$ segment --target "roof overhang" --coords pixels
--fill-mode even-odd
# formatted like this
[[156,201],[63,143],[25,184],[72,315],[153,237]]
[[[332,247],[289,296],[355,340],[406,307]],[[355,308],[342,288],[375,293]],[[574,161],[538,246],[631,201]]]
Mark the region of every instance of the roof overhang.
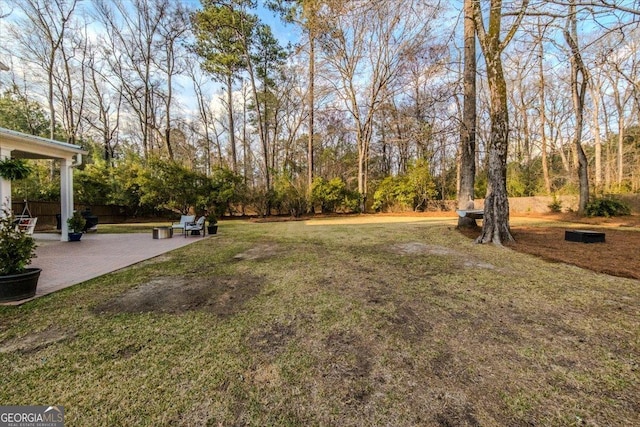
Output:
[[61,159],[73,157],[77,155],[88,154],[88,152],[84,150],[79,146],[36,136],[30,135],[0,127],[0,148],[6,149],[10,151],[13,158],[39,159]]

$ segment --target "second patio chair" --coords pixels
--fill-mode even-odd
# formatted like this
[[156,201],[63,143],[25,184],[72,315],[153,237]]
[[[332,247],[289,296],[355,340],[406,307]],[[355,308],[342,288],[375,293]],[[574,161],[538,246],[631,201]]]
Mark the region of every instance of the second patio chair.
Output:
[[[205,216],[200,216],[196,222],[189,222],[185,223],[184,230],[184,234],[185,238],[190,234],[198,234],[202,233],[202,237],[205,237]],[[192,233],[197,232],[198,233]]]

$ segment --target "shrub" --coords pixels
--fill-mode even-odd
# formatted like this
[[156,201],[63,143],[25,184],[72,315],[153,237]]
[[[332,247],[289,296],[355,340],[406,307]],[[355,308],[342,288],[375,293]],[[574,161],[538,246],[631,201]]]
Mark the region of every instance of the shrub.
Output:
[[211,204],[210,195],[212,191],[212,180],[203,173],[189,169],[181,164],[173,161],[168,161],[158,158],[149,160],[148,165],[138,177],[138,182],[140,194],[140,205],[152,208],[165,208],[173,211],[187,213],[191,207],[204,208]]
[[630,215],[630,209],[629,205],[621,201],[609,197],[597,198],[589,202],[585,209],[586,216],[592,217],[596,216],[601,217],[605,217],[626,215]]
[[409,185],[414,194],[413,207],[412,205],[413,210],[422,210],[426,209],[428,201],[434,198],[437,193],[436,190],[436,186],[430,172],[428,162],[423,159],[418,159],[417,161],[409,166],[407,177]]
[[23,272],[27,265],[31,263],[31,259],[35,256],[35,252],[36,244],[33,238],[17,228],[15,224],[16,219],[8,209],[3,209],[3,215],[0,215],[0,275],[10,275]]
[[423,160],[419,160],[410,166],[407,174],[394,177],[388,177],[383,180],[375,191],[373,207],[377,211],[393,209],[406,210],[412,210],[425,209],[429,200],[433,198],[436,194],[435,184],[430,173],[427,162]]
[[314,179],[312,187],[311,201],[315,205],[320,205],[322,213],[333,213],[340,210],[350,212],[355,212],[359,211],[361,198],[358,192],[350,190],[346,187],[346,183],[340,178],[336,177],[328,181],[320,176]]
[[276,177],[274,185],[275,200],[274,207],[278,209],[281,212],[285,212],[296,218],[307,212],[309,206],[304,185],[300,182],[294,182],[293,178],[287,174],[284,173]]
[[373,209],[377,211],[394,210],[394,209],[403,210],[413,210],[414,192],[406,176],[387,176],[380,184],[374,193]]
[[203,203],[207,202],[214,205],[214,213],[219,217],[223,217],[226,211],[233,215],[233,206],[246,200],[247,194],[246,188],[244,184],[242,176],[227,168],[219,168],[214,170],[211,176],[211,192],[208,197],[208,200],[203,200]]
[[270,210],[274,203],[275,198],[275,194],[272,189],[268,191],[262,186],[259,186],[247,189],[244,199],[247,205],[247,207],[255,211],[257,215],[264,217],[270,213]]
[[346,212],[359,213],[362,211],[362,195],[358,191],[345,189],[345,194],[341,208],[343,210]]
[[554,194],[552,202],[548,205],[548,207],[552,213],[560,213],[562,210],[562,201]]

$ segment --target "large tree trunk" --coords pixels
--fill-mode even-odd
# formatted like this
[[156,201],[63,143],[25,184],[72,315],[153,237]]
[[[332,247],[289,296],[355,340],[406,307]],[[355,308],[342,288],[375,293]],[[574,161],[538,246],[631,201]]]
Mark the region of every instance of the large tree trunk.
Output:
[[[458,209],[473,209],[474,205],[475,165],[476,106],[476,82],[475,21],[473,17],[473,9],[472,0],[465,0],[464,5],[464,70],[463,77],[464,99],[460,149],[460,180],[458,192]],[[466,216],[458,218],[458,227],[478,227],[475,219]]]
[[313,29],[309,29],[309,34],[309,67],[308,71],[309,75],[309,91],[308,98],[309,120],[308,125],[309,129],[307,153],[308,175],[308,194],[311,195],[314,173],[314,130],[315,90],[315,34]]
[[491,242],[499,244],[513,240],[509,226],[509,206],[506,183],[506,164],[508,148],[508,112],[506,86],[499,52],[490,52],[485,52],[489,85],[491,107],[490,115],[491,125],[488,155],[488,187],[484,205],[484,215],[482,233],[475,241],[479,243],[486,243]]
[[513,240],[509,226],[509,204],[507,196],[506,178],[509,126],[506,83],[501,60],[501,54],[513,37],[522,20],[528,4],[528,0],[523,0],[515,20],[503,40],[501,40],[502,0],[491,0],[489,7],[489,21],[486,30],[479,1],[472,1],[477,34],[485,59],[487,70],[487,78],[490,96],[490,115],[491,127],[488,145],[488,182],[487,195],[485,201],[483,227],[481,235],[476,239],[476,243],[485,243],[492,242],[498,245]]
[[571,0],[569,7],[569,14],[567,18],[567,25],[564,31],[564,37],[570,49],[571,79],[572,98],[576,121],[576,128],[573,139],[573,145],[577,157],[579,184],[579,213],[584,213],[589,197],[588,162],[581,143],[584,118],[584,114],[585,94],[589,77],[585,66],[582,60],[577,38],[577,24],[575,0]]
[[544,187],[547,195],[551,194],[551,182],[549,173],[548,156],[548,147],[549,145],[547,137],[546,94],[545,95],[546,88],[544,66],[544,30],[539,18],[538,20],[537,28],[538,32],[538,54],[539,88],[539,111],[540,123],[541,145],[541,159]]

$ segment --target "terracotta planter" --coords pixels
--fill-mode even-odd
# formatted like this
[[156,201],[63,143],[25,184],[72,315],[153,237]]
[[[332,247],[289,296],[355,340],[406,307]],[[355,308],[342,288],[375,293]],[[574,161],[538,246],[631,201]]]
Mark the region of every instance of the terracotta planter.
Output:
[[36,268],[28,268],[22,273],[11,275],[6,275],[0,276],[0,302],[16,301],[33,297],[35,294],[39,277],[42,269]]

